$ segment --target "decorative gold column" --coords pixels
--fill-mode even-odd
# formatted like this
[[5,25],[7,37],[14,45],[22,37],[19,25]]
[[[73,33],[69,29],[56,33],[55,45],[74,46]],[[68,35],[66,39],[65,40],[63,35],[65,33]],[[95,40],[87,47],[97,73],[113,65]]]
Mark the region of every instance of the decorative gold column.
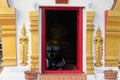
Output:
[[2,57],[3,61],[3,66],[15,66],[16,64],[16,31],[15,27],[16,23],[15,10],[14,8],[9,8],[8,5],[7,0],[0,0],[0,23],[2,26],[2,45],[3,59]]
[[102,59],[103,51],[102,53],[103,48],[102,44],[103,46],[103,39],[101,35],[101,33],[100,26],[99,26],[97,31],[96,36],[94,39],[95,49],[95,54],[96,56],[95,57],[96,61],[95,66],[98,67],[102,67],[103,63],[102,64]]
[[94,74],[93,60],[92,51],[92,46],[93,40],[92,42],[93,38],[92,40],[93,36],[93,30],[94,32],[93,26],[94,28],[93,22],[95,13],[93,11],[89,11],[88,13],[87,11],[87,34],[86,38],[87,36],[86,41],[86,50],[87,54],[86,52],[86,57],[87,61],[86,59],[87,65],[87,74]]
[[23,66],[25,66],[29,63],[27,63],[28,55],[28,40],[29,42],[28,37],[26,34],[25,24],[24,26],[23,24],[23,26],[19,40],[20,46],[20,55],[21,63],[19,63]]
[[115,6],[114,6],[112,10],[110,10],[105,14],[107,15],[106,18],[107,16],[106,23],[106,42],[105,40],[106,44],[106,49],[105,52],[106,50],[105,55],[105,66],[112,66],[117,67],[118,65],[119,59],[118,55],[119,56],[118,52],[119,54],[120,44],[120,13],[119,15],[120,11],[120,0],[117,0],[117,2]]
[[31,69],[39,70],[37,69],[39,69],[39,65],[38,60],[39,62],[38,55],[39,57],[38,52],[38,12],[32,11],[29,13],[31,24],[30,23],[31,29],[31,37],[32,41],[31,39],[32,48],[31,46],[32,50],[31,61]]

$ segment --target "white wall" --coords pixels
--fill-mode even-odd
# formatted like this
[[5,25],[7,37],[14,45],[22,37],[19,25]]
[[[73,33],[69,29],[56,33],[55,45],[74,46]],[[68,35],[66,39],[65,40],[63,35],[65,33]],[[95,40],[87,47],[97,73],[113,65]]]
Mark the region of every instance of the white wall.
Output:
[[[83,53],[84,58],[83,63],[84,63],[83,67],[85,72],[86,67],[85,63],[86,63],[85,59],[86,61],[85,55],[86,57],[86,41],[85,43],[86,39],[86,11],[90,10],[96,11],[95,12],[94,27],[95,28],[94,35],[95,36],[97,28],[98,28],[98,25],[100,25],[102,32],[103,38],[104,36],[104,11],[110,9],[111,5],[112,5],[114,0],[69,0],[69,3],[67,4],[55,4],[55,0],[7,0],[10,2],[10,6],[14,8],[16,8],[16,21],[17,37],[17,54],[19,54],[19,45],[18,47],[19,43],[19,36],[21,32],[22,24],[25,24],[26,26],[27,32],[29,37],[30,42],[29,42],[29,54],[31,54],[31,46],[30,48],[31,44],[30,43],[31,43],[31,39],[30,38],[31,38],[30,34],[31,36],[30,31],[30,27],[29,14],[28,16],[29,11],[36,10],[38,10],[38,6],[77,6],[81,7],[79,6],[85,7],[84,12],[84,17],[83,32],[84,30],[83,37]],[[88,4],[92,4],[92,5],[91,9],[89,7],[88,9]],[[18,66],[19,64],[19,55],[18,56]],[[39,28],[40,26],[40,20],[39,22]],[[39,50],[39,54],[41,53],[40,51],[42,50]],[[93,52],[94,54],[94,50],[93,48]]]

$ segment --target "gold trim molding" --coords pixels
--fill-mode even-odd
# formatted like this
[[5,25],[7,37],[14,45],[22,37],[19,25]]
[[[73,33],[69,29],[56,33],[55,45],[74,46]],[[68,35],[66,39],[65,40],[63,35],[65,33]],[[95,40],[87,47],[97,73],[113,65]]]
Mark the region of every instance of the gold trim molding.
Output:
[[86,52],[86,61],[87,63],[86,62],[87,66],[87,74],[94,74],[93,60],[92,53],[92,41],[94,28],[92,27],[94,27],[93,22],[95,14],[95,12],[91,11],[89,12],[87,12],[87,34],[86,38],[87,36],[86,41],[86,48],[87,46],[86,50],[87,54]]
[[16,57],[11,57],[13,56],[9,57],[3,57],[2,59],[4,60],[2,65],[5,67],[10,66],[16,65]]
[[39,68],[39,63],[38,50],[38,12],[34,11],[31,11],[29,14],[31,25],[30,23],[31,30],[30,28],[31,34],[31,40],[32,38],[31,42],[32,48],[31,46],[32,50],[31,61],[31,69],[37,70],[38,72]]

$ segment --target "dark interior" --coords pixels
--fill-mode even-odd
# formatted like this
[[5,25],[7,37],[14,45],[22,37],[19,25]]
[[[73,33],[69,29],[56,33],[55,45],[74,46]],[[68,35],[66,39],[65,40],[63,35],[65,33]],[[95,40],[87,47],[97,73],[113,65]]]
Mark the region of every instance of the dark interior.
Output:
[[77,11],[73,10],[66,11],[64,10],[47,10],[46,13],[46,57],[47,55],[46,60],[47,71],[48,70],[70,70],[78,68],[76,67],[77,63]]
[[[2,56],[3,58],[2,51],[2,41],[0,36],[0,65],[3,65],[2,64]],[[1,26],[0,28],[0,35],[1,33]],[[0,66],[1,67],[3,66]]]

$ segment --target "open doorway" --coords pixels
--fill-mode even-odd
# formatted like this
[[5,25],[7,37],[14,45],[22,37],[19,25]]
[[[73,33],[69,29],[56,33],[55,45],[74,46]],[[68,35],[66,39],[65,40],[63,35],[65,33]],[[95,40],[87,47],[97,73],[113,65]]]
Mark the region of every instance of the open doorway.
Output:
[[50,10],[46,11],[46,41],[47,47],[46,49],[47,53],[46,51],[47,61],[48,61],[47,64],[47,69],[50,70],[65,70],[76,69],[77,63],[77,41],[76,43],[77,39],[77,11],[63,11]]
[[53,72],[57,73],[62,72],[82,72],[82,37],[82,15],[83,17],[82,10],[84,8],[76,7],[42,7],[42,72],[47,73],[47,72],[49,73]]

